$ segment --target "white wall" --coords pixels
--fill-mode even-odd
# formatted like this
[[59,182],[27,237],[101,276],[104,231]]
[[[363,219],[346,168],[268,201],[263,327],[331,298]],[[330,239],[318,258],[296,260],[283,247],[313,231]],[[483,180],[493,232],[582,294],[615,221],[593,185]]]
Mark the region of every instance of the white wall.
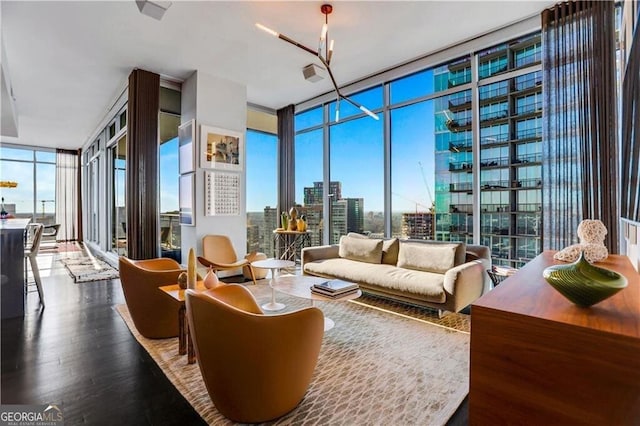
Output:
[[195,118],[197,127],[195,196],[195,204],[194,208],[195,226],[182,226],[182,254],[183,264],[187,263],[187,256],[190,248],[195,248],[197,256],[202,254],[202,238],[208,234],[220,234],[229,236],[240,259],[246,254],[246,169],[245,160],[246,143],[241,147],[242,171],[240,175],[240,214],[236,216],[205,216],[204,200],[205,196],[204,183],[205,169],[200,168],[200,160],[199,155],[202,149],[200,145],[200,126],[204,125],[222,128],[243,133],[246,142],[247,99],[246,86],[199,71],[197,71],[182,84],[182,110],[181,119],[183,123]]

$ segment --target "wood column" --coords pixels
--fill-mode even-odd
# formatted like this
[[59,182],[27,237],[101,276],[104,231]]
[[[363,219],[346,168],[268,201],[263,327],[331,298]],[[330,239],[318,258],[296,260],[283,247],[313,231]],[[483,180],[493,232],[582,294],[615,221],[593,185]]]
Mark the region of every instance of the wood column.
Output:
[[126,183],[127,231],[128,257],[132,259],[150,259],[158,256],[158,155],[158,123],[160,78],[158,74],[136,69],[129,75],[127,138]]

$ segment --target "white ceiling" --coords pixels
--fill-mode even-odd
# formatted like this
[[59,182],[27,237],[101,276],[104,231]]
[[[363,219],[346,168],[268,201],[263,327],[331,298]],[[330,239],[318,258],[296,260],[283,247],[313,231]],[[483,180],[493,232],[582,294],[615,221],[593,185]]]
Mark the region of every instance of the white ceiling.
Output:
[[[318,1],[281,2],[198,2],[174,1],[160,22],[139,13],[134,0],[98,2],[46,2],[0,1],[2,37],[19,118],[19,138],[2,137],[2,141],[29,145],[65,148],[80,148],[103,118],[118,95],[132,68],[140,68],[183,80],[196,70],[246,84],[248,102],[276,109],[332,90],[329,80],[311,84],[303,79],[301,68],[314,61],[313,56],[257,29],[254,23],[259,22],[315,49],[323,18]],[[333,1],[334,10],[329,20],[330,37],[336,40],[332,69],[340,85],[345,84],[488,31],[536,14],[555,2],[543,1],[462,2],[458,1],[362,2]]]

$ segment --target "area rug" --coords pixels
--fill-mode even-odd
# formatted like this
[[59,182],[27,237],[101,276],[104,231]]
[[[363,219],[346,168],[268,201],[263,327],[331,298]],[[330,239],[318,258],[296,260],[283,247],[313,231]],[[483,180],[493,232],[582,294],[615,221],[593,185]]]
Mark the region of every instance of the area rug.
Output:
[[[326,332],[317,366],[310,386],[302,402],[290,413],[270,424],[283,425],[314,424],[405,424],[444,425],[461,403],[468,392],[469,334],[390,312],[379,307],[372,307],[359,303],[333,301],[316,304],[326,315],[335,321],[335,327]],[[142,337],[135,329],[125,304],[116,307],[134,336],[149,353],[175,386],[207,423],[218,425],[233,424],[216,410],[208,395],[197,364],[188,365],[185,356],[178,355],[177,339],[152,340]],[[288,305],[284,312],[308,306],[308,301],[278,293],[277,300]],[[270,300],[270,290],[267,285],[248,286],[261,304]]]
[[105,262],[94,257],[84,257],[64,258],[59,259],[65,266],[73,278],[75,283],[80,283],[105,280],[119,278],[119,272],[114,268]]

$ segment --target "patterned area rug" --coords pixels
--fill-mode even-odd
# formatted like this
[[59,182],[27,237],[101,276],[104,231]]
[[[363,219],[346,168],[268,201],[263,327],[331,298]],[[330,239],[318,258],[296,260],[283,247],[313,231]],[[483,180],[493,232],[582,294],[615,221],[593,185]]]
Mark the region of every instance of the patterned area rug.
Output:
[[82,257],[68,258],[61,258],[59,262],[63,263],[73,278],[75,283],[81,283],[119,278],[119,272],[104,261],[93,257]]
[[[385,310],[380,306],[372,307],[357,301],[315,303],[329,317],[335,321],[335,327],[326,332],[316,370],[304,399],[294,410],[271,424],[282,425],[313,424],[407,424],[444,425],[468,393],[469,334]],[[233,424],[217,411],[209,398],[197,364],[187,365],[186,356],[178,356],[177,339],[152,340],[141,337],[135,328],[125,305],[116,307],[135,337],[149,353],[176,387],[207,423],[218,425]],[[288,304],[284,312],[310,306],[308,301],[277,293],[277,300]],[[270,300],[270,288],[263,284],[248,286],[261,304]]]

